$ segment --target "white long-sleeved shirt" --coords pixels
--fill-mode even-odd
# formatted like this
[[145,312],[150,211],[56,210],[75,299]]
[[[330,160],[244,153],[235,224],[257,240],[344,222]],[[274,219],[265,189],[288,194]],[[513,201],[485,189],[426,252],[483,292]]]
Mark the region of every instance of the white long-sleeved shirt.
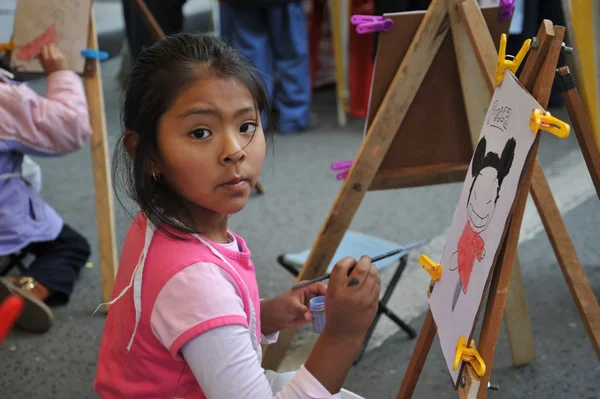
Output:
[[339,395],[331,395],[313,375],[303,366],[295,373],[278,374],[270,371],[265,372],[258,362],[256,354],[248,337],[249,333],[247,329],[239,325],[229,325],[211,330],[200,335],[183,346],[182,351],[184,357],[194,374],[206,396],[211,399],[244,398],[263,399],[267,398],[286,399],[312,399],[339,398]]

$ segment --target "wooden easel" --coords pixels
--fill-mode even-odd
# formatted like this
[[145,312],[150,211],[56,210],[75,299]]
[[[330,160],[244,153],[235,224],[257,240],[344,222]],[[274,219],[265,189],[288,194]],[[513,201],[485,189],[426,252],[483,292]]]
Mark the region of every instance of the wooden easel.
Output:
[[[83,78],[85,91],[88,103],[88,109],[90,121],[93,132],[90,142],[93,170],[98,239],[102,294],[102,301],[106,303],[111,300],[116,271],[118,266],[116,245],[112,185],[107,135],[102,82],[99,60],[88,60],[86,66],[86,73]],[[95,24],[93,2],[90,11],[90,19],[88,39],[88,48],[98,50],[98,42]],[[102,310],[107,311],[109,306],[104,306]]]
[[[146,5],[144,0],[132,0],[130,1],[135,2],[140,11],[145,22],[152,33],[156,40],[160,40],[166,36],[163,30],[156,20],[151,12]],[[258,194],[264,194],[264,188],[260,181],[257,181],[255,188]]]
[[[516,197],[514,211],[489,282],[489,294],[477,350],[481,356],[486,366],[485,374],[478,377],[470,363],[463,362],[458,385],[458,396],[462,398],[485,398],[497,342],[511,277],[522,219],[528,194],[530,190],[555,252],[569,288],[582,318],[593,347],[600,359],[600,308],[579,261],[542,169],[535,156],[542,135],[538,134],[531,149]],[[543,107],[547,106],[565,31],[564,27],[552,25],[550,21],[544,20],[537,36],[538,45],[531,49],[526,63],[520,76],[521,83],[537,100]],[[397,397],[408,398],[412,396],[436,333],[436,328],[431,311],[429,310]],[[595,147],[590,145],[591,127],[583,114],[583,109],[574,87],[567,87],[566,95],[567,103],[590,172],[598,190],[600,157]],[[564,82],[568,80],[568,70],[558,71]]]
[[[313,246],[297,280],[307,280],[322,275],[330,262],[367,191],[423,186],[463,181],[485,116],[493,88],[483,73],[494,73],[497,52],[492,38],[508,32],[510,21],[499,21],[497,8],[480,10],[476,0],[433,0],[426,14],[389,14],[395,25],[391,32],[380,32],[375,77],[372,88],[368,130],[364,141]],[[295,334],[294,330],[280,331],[278,342],[268,347],[263,362],[263,368],[277,370]],[[526,327],[520,326],[519,334],[526,339],[514,343],[523,342],[523,348],[515,349],[522,359],[530,359],[532,354],[526,352],[532,339]],[[426,118],[426,110],[443,110],[440,118]],[[519,309],[524,309],[522,295],[513,295]],[[478,36],[473,50],[471,43],[476,29]],[[522,324],[522,317],[513,317]],[[516,327],[509,330],[517,332]]]

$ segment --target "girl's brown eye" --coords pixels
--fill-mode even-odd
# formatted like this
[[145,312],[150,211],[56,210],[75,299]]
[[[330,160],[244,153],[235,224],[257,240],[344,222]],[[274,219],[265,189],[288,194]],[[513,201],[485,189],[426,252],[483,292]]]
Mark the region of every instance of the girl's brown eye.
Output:
[[255,133],[257,126],[255,123],[248,122],[241,125],[240,130],[243,133],[251,133],[249,134]]
[[198,129],[193,131],[189,134],[189,135],[194,138],[198,139],[202,139],[206,138],[212,134],[209,129]]

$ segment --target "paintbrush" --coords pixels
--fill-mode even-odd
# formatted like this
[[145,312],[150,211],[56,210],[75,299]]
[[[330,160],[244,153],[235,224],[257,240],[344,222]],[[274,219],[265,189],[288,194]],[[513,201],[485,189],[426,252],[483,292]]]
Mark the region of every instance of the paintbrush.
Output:
[[[390,251],[372,258],[371,259],[372,263],[382,260],[400,253],[408,251],[429,243],[431,239],[426,239],[413,243],[395,250]],[[300,283],[292,287],[293,291],[300,289],[310,285],[330,278],[331,273],[329,273],[315,279]],[[348,274],[350,274],[354,267],[349,269]]]

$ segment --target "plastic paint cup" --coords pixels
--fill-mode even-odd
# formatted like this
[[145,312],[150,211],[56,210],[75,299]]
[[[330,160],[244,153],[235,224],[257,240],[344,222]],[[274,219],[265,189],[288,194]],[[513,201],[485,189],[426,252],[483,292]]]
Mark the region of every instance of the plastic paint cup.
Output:
[[321,296],[313,298],[309,301],[309,308],[312,313],[313,317],[312,323],[313,325],[313,331],[316,333],[321,333],[325,325],[325,296]]

